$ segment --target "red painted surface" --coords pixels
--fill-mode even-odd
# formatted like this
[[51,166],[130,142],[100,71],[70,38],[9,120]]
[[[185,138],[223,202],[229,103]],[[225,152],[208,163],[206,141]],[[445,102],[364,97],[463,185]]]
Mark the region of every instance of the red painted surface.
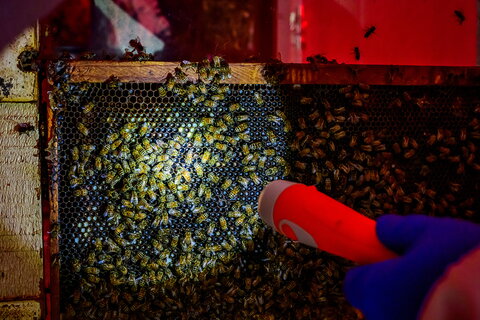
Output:
[[[412,0],[408,1],[386,0],[303,0],[304,9],[302,34],[303,42],[303,62],[306,57],[320,53],[331,59],[335,59],[340,63],[384,64],[437,65],[468,66],[476,65],[477,11],[476,0]],[[453,10],[461,10],[467,19],[460,25]],[[368,38],[364,38],[365,30],[371,26],[376,26],[376,32]],[[359,47],[361,59],[356,61],[353,53],[354,47]]]

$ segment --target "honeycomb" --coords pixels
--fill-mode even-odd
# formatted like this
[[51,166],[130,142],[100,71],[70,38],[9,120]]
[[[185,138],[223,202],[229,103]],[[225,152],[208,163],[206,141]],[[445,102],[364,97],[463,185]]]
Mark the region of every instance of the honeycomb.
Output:
[[[171,90],[164,91],[166,84],[150,83],[113,83],[71,84],[79,90],[65,90],[67,104],[56,115],[56,138],[58,142],[58,202],[60,239],[62,310],[67,318],[187,318],[336,319],[355,319],[359,316],[342,297],[341,286],[345,272],[352,263],[291,241],[273,232],[256,219],[256,203],[259,194],[266,182],[282,178],[310,184],[367,216],[374,217],[385,213],[445,215],[478,221],[476,195],[478,191],[477,141],[480,137],[480,125],[477,120],[479,97],[475,87],[425,87],[305,85],[228,85],[228,90],[213,108],[194,103]],[[91,165],[114,133],[121,133],[130,124],[136,124],[130,133],[159,146],[184,136],[187,141],[172,158],[174,166],[187,167],[191,172],[188,190],[197,190],[206,183],[212,190],[211,198],[200,197],[208,220],[199,222],[188,201],[177,200],[181,216],[169,215],[168,223],[156,225],[152,214],[136,222],[147,221],[134,237],[118,251],[104,244],[116,231],[105,208],[114,200],[110,192],[120,190],[119,186],[109,187],[107,169],[93,170],[81,187],[72,186],[70,172],[77,160],[72,159],[72,149],[93,146]],[[201,123],[207,118],[217,121],[228,116],[248,115],[246,122],[251,140],[228,146],[233,157],[226,162],[214,144],[193,145],[195,133],[209,129]],[[242,143],[251,147],[254,142],[261,142],[260,154],[273,149],[275,155],[267,157],[264,167],[255,169],[262,182],[256,184],[251,181],[232,198],[229,194],[233,187],[222,188],[223,182],[246,177]],[[184,161],[190,150],[198,164],[206,151],[220,154],[216,162],[205,161],[203,176],[195,175],[195,169]],[[246,206],[253,208],[255,214],[237,224],[236,218],[229,214],[239,202],[243,216]],[[159,254],[152,241],[162,229],[169,256]],[[117,282],[106,262],[114,267],[127,266],[124,282]],[[232,123],[221,133],[226,137],[238,137],[237,124]],[[189,231],[196,244],[191,249],[173,242],[184,242]],[[114,163],[119,156],[115,151],[105,151],[104,157]],[[149,278],[151,269],[162,272],[161,281]],[[216,227],[204,238],[197,235],[207,229],[212,221]],[[209,172],[219,176],[219,184],[208,180]],[[219,252],[213,253],[204,248],[219,245]],[[159,266],[151,265],[152,260],[164,261]],[[239,104],[240,110],[232,111],[231,104]],[[265,174],[270,168],[278,168],[271,174]],[[228,223],[225,229],[221,225],[222,218]],[[85,113],[88,103],[95,107]],[[149,128],[140,133],[145,122]],[[152,257],[142,264],[143,256]],[[286,162],[278,163],[278,155]],[[232,237],[237,240],[226,244]]]

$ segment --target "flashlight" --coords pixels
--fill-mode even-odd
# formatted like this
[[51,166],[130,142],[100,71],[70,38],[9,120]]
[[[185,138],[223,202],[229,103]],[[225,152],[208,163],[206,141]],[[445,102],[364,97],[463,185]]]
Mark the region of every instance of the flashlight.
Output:
[[396,257],[395,253],[386,248],[377,237],[375,229],[376,221],[366,217],[337,201],[318,191],[315,186],[309,186],[282,180],[277,180],[268,184],[261,193],[259,199],[259,213],[262,220],[277,231],[291,239],[362,264],[373,263]]

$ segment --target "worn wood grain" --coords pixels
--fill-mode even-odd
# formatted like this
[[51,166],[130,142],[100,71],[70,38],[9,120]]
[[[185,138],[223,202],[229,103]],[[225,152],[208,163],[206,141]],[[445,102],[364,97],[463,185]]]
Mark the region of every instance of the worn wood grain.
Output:
[[[38,120],[36,103],[0,103],[0,299],[14,299],[40,296],[40,282],[42,278],[43,269],[41,252],[42,248],[42,233],[40,201],[40,186],[39,165],[37,145],[38,131],[36,127]],[[35,127],[33,131],[26,133],[19,133],[15,128],[18,123],[29,123]]]
[[0,52],[0,101],[20,102],[21,101],[33,101],[37,99],[38,92],[37,77],[35,73],[31,72],[23,72],[18,69],[17,64],[17,58],[20,53],[27,48],[33,49],[37,47],[37,41],[36,28],[32,27],[27,29],[23,34],[19,35],[17,39]]
[[0,302],[0,319],[11,320],[35,320],[40,319],[41,315],[41,311],[39,302],[30,300],[25,301],[5,302]]
[[[232,78],[225,81],[225,83],[240,84],[264,84],[276,78],[283,84],[334,84],[343,85],[363,83],[374,85],[480,85],[480,67],[410,66],[360,65],[348,65],[340,64],[334,65],[282,64],[233,63],[229,65],[232,71]],[[175,62],[129,62],[107,61],[75,61],[70,64],[71,81],[76,82],[105,82],[110,76],[115,76],[122,82],[163,82],[179,63]],[[189,70],[188,75],[189,80],[196,81],[197,77],[193,71]]]

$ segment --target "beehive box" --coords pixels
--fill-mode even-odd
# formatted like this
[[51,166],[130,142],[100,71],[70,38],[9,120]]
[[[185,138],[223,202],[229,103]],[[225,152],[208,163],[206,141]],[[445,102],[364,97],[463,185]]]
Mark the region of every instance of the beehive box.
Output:
[[256,200],[263,186],[270,181],[282,178],[316,185],[319,189],[368,216],[375,217],[384,213],[446,215],[477,220],[477,175],[480,168],[477,159],[477,141],[480,137],[478,81],[479,70],[475,68],[398,67],[331,65],[237,64],[229,66],[217,58],[199,64],[143,62],[57,62],[52,69],[52,117],[50,122],[52,163],[52,247],[59,263],[53,263],[54,297],[60,297],[61,313],[67,318],[272,318],[359,318],[341,295],[341,282],[349,262],[290,241],[268,229],[257,219]]

